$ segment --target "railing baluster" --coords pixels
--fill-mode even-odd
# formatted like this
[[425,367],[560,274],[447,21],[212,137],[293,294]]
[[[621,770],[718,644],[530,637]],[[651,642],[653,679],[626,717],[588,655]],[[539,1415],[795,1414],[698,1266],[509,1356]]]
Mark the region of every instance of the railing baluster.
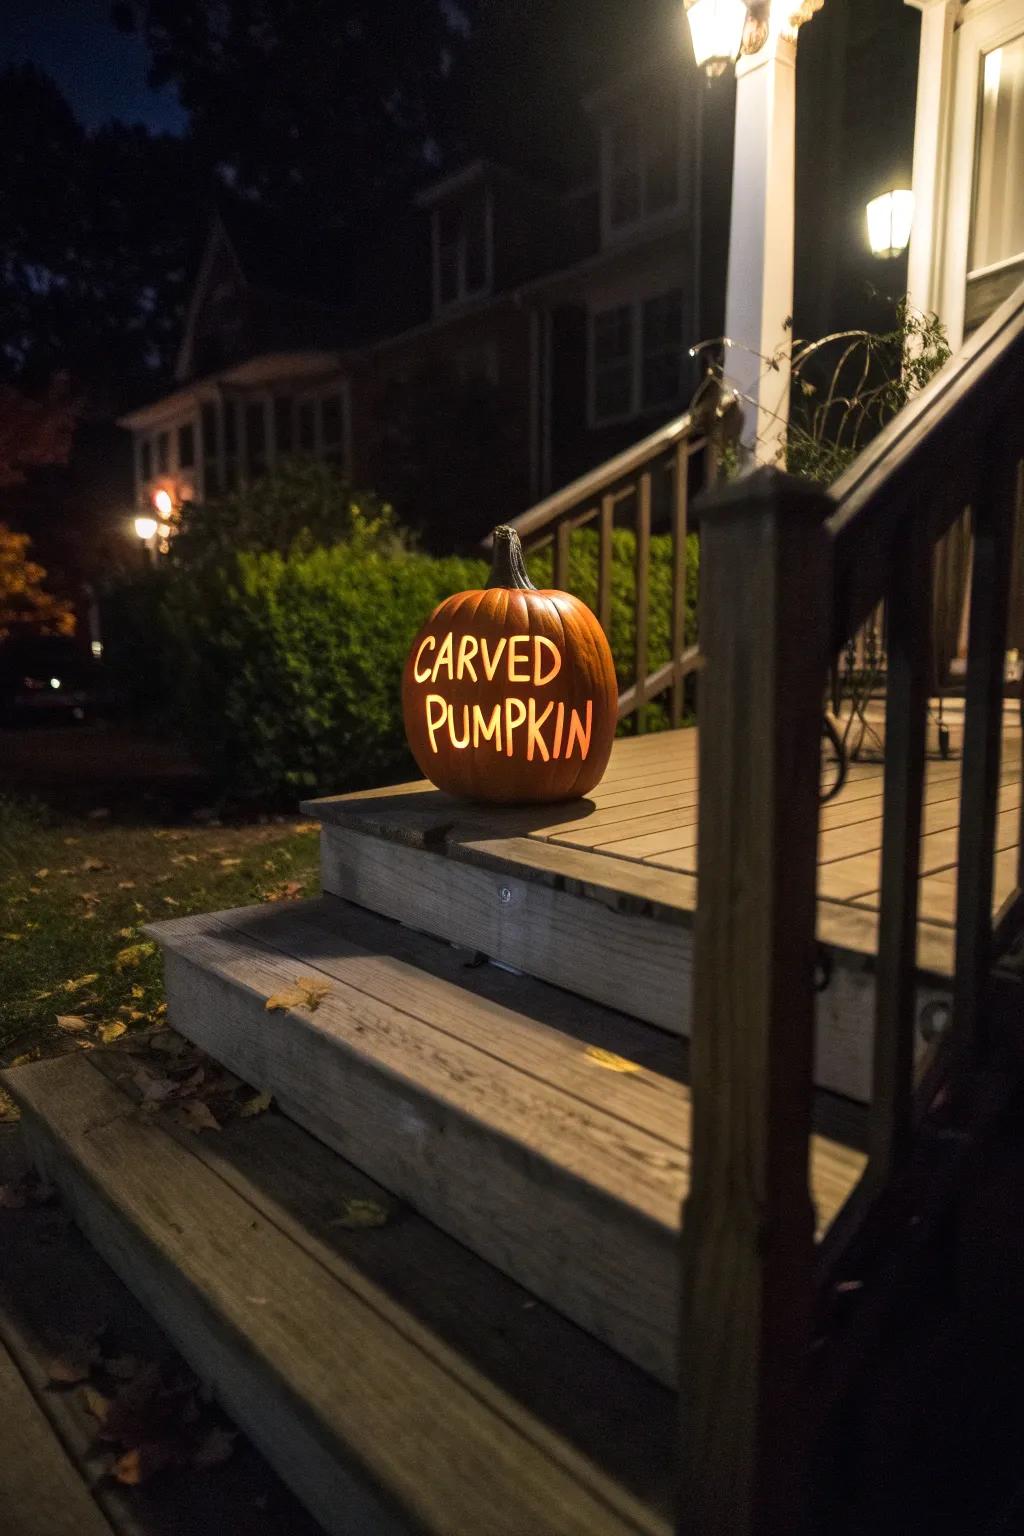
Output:
[[672,542],[672,590],[671,651],[674,673],[671,693],[670,720],[673,730],[682,724],[684,688],[680,660],[685,642],[687,567],[687,523],[689,456],[686,443],[676,447],[674,473],[671,534]]
[[876,977],[873,1089],[869,1121],[869,1178],[874,1189],[883,1186],[907,1151],[912,1133],[917,919],[931,629],[931,546],[923,508],[916,507],[897,546],[888,588],[889,608],[881,890]]
[[600,623],[606,634],[610,635],[612,606],[612,582],[614,498],[611,494],[605,494],[602,499],[600,515],[597,614]]
[[556,526],[554,545],[553,572],[553,585],[555,589],[564,590],[568,586],[569,572],[569,554],[572,526],[568,519],[564,519]]
[[831,550],[822,521],[832,504],[824,494],[773,470],[761,469],[702,501],[702,616],[705,663],[701,689],[699,839],[691,1049],[692,1138],[690,1191],[684,1210],[680,1381],[683,1437],[680,1530],[688,1536],[788,1536],[799,1530],[812,1426],[806,1398],[813,1287],[814,1220],[808,1185],[813,1066],[816,862],[821,714],[828,668],[832,593]]
[[635,645],[635,679],[637,692],[635,717],[637,733],[642,733],[646,727],[646,682],[649,669],[648,641],[649,625],[649,579],[651,520],[651,473],[648,468],[640,475],[636,492]]
[[1002,738],[1005,656],[1013,514],[1019,489],[1019,461],[1004,432],[978,460],[985,468],[973,500],[973,548],[958,853],[953,1039],[956,1060],[963,1066],[974,1062],[982,1045],[982,1016],[987,995],[992,946],[992,909],[995,854],[995,823]]

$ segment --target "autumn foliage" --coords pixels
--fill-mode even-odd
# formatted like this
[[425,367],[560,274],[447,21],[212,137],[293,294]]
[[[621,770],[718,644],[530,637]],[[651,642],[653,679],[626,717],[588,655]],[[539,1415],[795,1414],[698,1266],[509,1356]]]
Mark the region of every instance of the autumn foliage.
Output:
[[74,633],[75,618],[71,607],[63,600],[46,591],[43,585],[46,575],[44,568],[28,557],[30,541],[27,535],[17,533],[0,522],[0,642],[4,639],[15,625],[26,624],[45,633],[67,635]]

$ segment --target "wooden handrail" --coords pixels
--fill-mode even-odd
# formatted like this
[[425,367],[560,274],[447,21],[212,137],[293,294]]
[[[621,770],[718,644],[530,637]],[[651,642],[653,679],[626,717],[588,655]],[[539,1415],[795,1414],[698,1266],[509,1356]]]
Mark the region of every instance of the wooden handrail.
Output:
[[[988,1038],[990,974],[997,953],[1024,929],[1024,852],[1018,856],[1016,888],[992,920],[1011,550],[1024,509],[1024,285],[868,447],[828,494],[774,471],[759,470],[703,499],[698,897],[690,1058],[693,1132],[690,1189],[683,1230],[682,1373],[684,1479],[679,1529],[708,1536],[781,1536],[804,1529],[805,1500],[794,1472],[805,1459],[815,1419],[808,1399],[812,1338],[808,1296],[815,1279],[826,1285],[871,1216],[875,1232],[906,1233],[906,1213],[898,1198],[942,1087],[945,1113],[970,1126],[977,1069],[992,1072],[1000,1042]],[[816,937],[815,890],[821,710],[830,660],[881,603],[888,614],[884,790],[867,1171],[830,1242],[830,1263],[817,1263],[806,1211]],[[935,544],[970,506],[973,550],[958,833],[956,938],[952,1026],[923,1083],[917,1042],[917,946]],[[815,1333],[818,1365],[844,1325],[838,1320]],[[886,1205],[901,1209],[901,1223],[879,1224]],[[838,1348],[828,1358],[853,1360]]]
[[[635,731],[645,730],[649,702],[668,694],[669,722],[675,728],[684,721],[687,678],[697,669],[700,660],[694,633],[687,634],[686,596],[688,557],[690,464],[695,455],[704,454],[703,482],[710,485],[717,473],[716,430],[735,409],[735,396],[705,381],[697,404],[512,520],[527,550],[551,543],[553,587],[568,585],[572,539],[578,530],[594,526],[598,539],[596,610],[604,629],[610,633],[612,614],[612,567],[617,554],[613,535],[617,518],[634,533],[635,545],[631,572],[635,596],[635,632],[632,657],[615,657],[621,671],[628,665],[631,676],[619,692],[618,719],[633,718]],[[652,667],[649,656],[652,537],[664,534],[671,540],[671,602],[669,656]]]

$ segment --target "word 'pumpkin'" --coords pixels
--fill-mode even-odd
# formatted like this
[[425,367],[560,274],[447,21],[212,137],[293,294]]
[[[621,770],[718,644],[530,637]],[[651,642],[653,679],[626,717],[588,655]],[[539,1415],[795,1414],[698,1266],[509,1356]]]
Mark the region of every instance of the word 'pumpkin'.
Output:
[[617,686],[612,656],[602,628],[590,608],[569,593],[536,589],[528,577],[518,533],[504,526],[494,530],[492,574],[487,589],[458,593],[442,602],[415,639],[403,674],[402,699],[407,740],[422,772],[440,789],[470,799],[502,803],[550,802],[582,797],[598,783],[607,765],[617,724]]

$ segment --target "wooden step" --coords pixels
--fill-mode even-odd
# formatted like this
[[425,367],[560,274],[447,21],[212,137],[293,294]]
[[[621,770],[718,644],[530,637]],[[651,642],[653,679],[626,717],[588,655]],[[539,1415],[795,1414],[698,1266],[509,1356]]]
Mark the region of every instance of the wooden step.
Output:
[[[330,897],[306,904],[252,908],[154,925],[164,950],[170,1015],[173,1025],[241,1077],[274,1095],[284,1112],[494,1265],[666,1383],[675,1381],[678,1232],[688,1175],[689,1095],[681,1080],[682,1049],[662,1032],[529,978],[468,962],[466,953]],[[827,1226],[859,1176],[864,1160],[859,1151],[816,1137],[813,1181],[822,1228]],[[321,995],[312,1009],[295,999],[296,982],[305,977]],[[298,1003],[286,1012],[267,1012],[268,1001],[284,994]]]
[[[230,1122],[218,1133],[191,1134],[160,1113],[143,1115],[118,1080],[133,1077],[127,1053],[98,1051],[30,1065],[3,1076],[21,1108],[26,1136],[41,1172],[59,1186],[87,1236],[156,1317],[197,1372],[332,1536],[425,1536],[625,1536],[666,1532],[675,1417],[673,1396],[411,1212],[396,1207],[381,1188],[276,1112]],[[351,1217],[355,1208],[385,1216],[381,1225],[360,1227]]]
[[112,1531],[7,1351],[0,1343],[0,1529],[14,1536],[112,1536]]
[[[479,807],[454,800],[424,782],[306,802],[302,809],[322,822],[322,887],[328,892],[677,1034],[689,1035],[694,920],[697,892],[695,875],[549,839],[551,817],[601,817],[585,802],[559,807]],[[824,986],[818,997],[815,1080],[818,1087],[864,1104],[871,1094],[877,912],[823,898],[817,906]],[[918,935],[918,1008],[949,997],[953,930],[923,922]],[[619,742],[615,750],[626,763],[635,742]]]

